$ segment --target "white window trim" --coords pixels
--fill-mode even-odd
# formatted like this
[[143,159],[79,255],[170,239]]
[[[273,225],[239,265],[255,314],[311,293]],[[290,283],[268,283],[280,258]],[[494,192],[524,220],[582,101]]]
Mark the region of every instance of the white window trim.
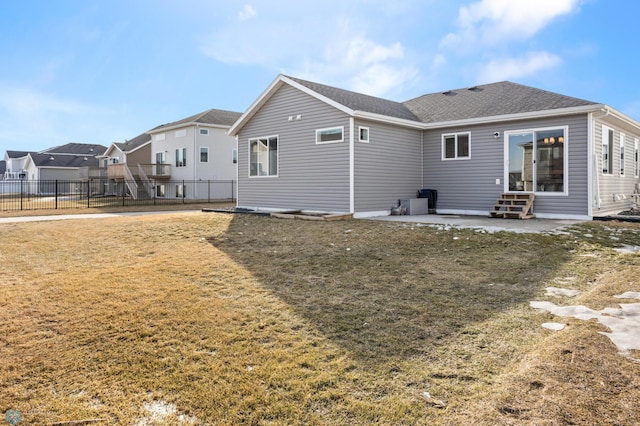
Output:
[[[316,144],[324,144],[339,143],[344,142],[344,126],[334,126],[336,127],[325,128],[316,130]],[[322,132],[324,132],[332,130],[337,130],[335,129],[340,129],[341,133],[342,136],[340,140],[324,141],[319,141],[319,137]]]
[[[446,161],[467,160],[471,159],[471,132],[456,132],[454,133],[447,133],[441,135],[441,157],[442,161]],[[465,133],[468,137],[468,151],[469,155],[465,157],[458,157],[458,135],[465,135]],[[446,148],[445,141],[446,137],[450,137],[451,136],[455,136],[456,143],[455,144],[455,156],[451,158],[446,158]]]
[[[613,140],[609,140],[609,132],[614,130],[608,126],[602,125],[601,148],[602,149],[601,156],[600,173],[605,176],[613,175],[613,161],[612,159],[613,155],[607,159],[607,166],[612,166],[604,173],[605,157],[605,145],[607,146],[606,153],[608,155],[614,151],[609,147],[613,146]],[[615,138],[615,131],[613,135]],[[604,143],[606,138],[606,144]]]
[[570,137],[569,134],[569,127],[565,125],[566,126],[557,126],[505,131],[504,134],[504,175],[503,179],[504,183],[504,192],[509,192],[508,160],[509,150],[509,134],[533,133],[559,129],[563,129],[564,135],[563,150],[563,167],[564,191],[560,192],[530,191],[522,192],[547,197],[569,196],[569,144]]
[[[365,143],[369,143],[370,141],[370,127],[360,126],[358,128],[358,138],[359,142]],[[362,130],[366,130],[367,134],[367,139],[363,139],[361,138],[362,132]]]
[[209,135],[209,129],[199,128],[199,134],[202,135]]
[[620,176],[625,176],[625,134],[621,132],[620,135],[620,139],[619,143],[620,149],[619,157],[620,161],[619,170]]
[[178,129],[180,130],[176,130],[174,134],[175,136],[175,138],[179,138],[186,137],[187,133],[187,130],[185,129]]
[[[276,178],[279,176],[280,168],[279,162],[280,156],[279,154],[280,150],[280,140],[279,135],[271,135],[269,136],[264,136],[249,138],[248,141],[248,155],[247,168],[248,166],[247,174],[250,179],[258,178],[262,179],[267,178]],[[277,154],[277,163],[276,165],[277,169],[277,173],[274,175],[251,175],[251,140],[264,139],[268,139],[272,138],[276,138],[278,143]]]
[[634,143],[634,155],[633,159],[634,165],[634,177],[638,178],[639,176],[640,178],[640,140],[637,138],[635,138]]
[[165,140],[166,136],[166,134],[165,133],[155,134],[154,140],[158,141],[162,141]]
[[[201,146],[200,148],[199,146],[199,162],[202,163],[209,163],[209,147],[205,147]],[[207,161],[202,161],[202,155],[203,149],[206,150],[207,156]]]

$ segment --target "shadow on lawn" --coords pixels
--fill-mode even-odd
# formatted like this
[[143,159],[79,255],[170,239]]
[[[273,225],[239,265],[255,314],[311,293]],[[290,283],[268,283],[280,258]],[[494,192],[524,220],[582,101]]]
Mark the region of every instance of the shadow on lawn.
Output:
[[316,222],[236,215],[224,235],[213,236],[209,241],[254,275],[264,287],[271,291],[333,342],[343,346],[362,361],[376,363],[406,358],[425,353],[426,348],[472,324],[483,321],[516,305],[529,303],[566,259],[568,249],[554,236],[506,233],[484,234],[469,230],[440,231],[431,228],[362,220],[335,222]]

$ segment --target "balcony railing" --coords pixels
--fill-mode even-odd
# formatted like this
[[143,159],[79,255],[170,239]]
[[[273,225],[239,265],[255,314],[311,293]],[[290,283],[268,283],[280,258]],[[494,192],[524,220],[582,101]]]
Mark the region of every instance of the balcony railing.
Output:
[[171,164],[141,164],[130,167],[125,163],[119,163],[117,164],[109,164],[107,168],[107,175],[109,179],[128,179],[128,174],[125,168],[129,168],[130,172],[133,176],[139,176],[139,169],[141,168],[148,177],[154,179],[167,178],[171,177]]

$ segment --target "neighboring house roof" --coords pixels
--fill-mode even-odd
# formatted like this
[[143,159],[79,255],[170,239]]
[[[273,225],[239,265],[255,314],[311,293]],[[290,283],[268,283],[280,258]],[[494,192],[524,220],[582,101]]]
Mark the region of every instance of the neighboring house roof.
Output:
[[151,135],[147,133],[142,134],[137,136],[132,139],[127,141],[123,143],[113,143],[123,152],[130,152],[135,150],[139,148],[147,143],[151,141]]
[[150,132],[153,133],[171,128],[180,127],[184,127],[184,125],[194,125],[198,124],[213,125],[228,127],[235,123],[242,114],[242,113],[230,111],[214,109],[211,109],[188,117],[180,120],[160,125],[152,129]]
[[12,151],[8,150],[6,151],[8,158],[12,159],[13,158],[20,158],[24,157],[30,153],[29,151]]
[[98,167],[98,159],[93,156],[89,155],[84,156],[84,155],[53,154],[49,153],[46,154],[42,153],[30,153],[30,157],[36,167],[74,168],[85,167]]
[[51,148],[39,152],[42,153],[65,154],[78,155],[91,155],[89,156],[100,155],[106,151],[107,147],[97,144],[71,143],[62,145]]
[[432,123],[461,120],[475,118],[517,114],[539,111],[547,111],[557,109],[601,105],[594,102],[567,96],[515,83],[505,81],[502,82],[429,94],[404,102],[405,106],[409,109],[424,123]]

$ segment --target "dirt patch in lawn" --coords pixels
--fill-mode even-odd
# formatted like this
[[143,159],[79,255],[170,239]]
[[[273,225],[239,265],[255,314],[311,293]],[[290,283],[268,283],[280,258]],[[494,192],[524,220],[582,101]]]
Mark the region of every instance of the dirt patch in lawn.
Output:
[[[612,295],[637,290],[638,255],[617,253],[615,247],[640,245],[640,227],[633,224],[595,223],[573,228],[561,235],[487,233],[458,229],[441,230],[398,223],[351,220],[334,222],[294,221],[264,217],[210,213],[180,213],[160,216],[6,224],[0,226],[0,392],[0,411],[19,410],[25,425],[103,418],[105,424],[567,424],[626,424],[639,417],[640,365],[618,354],[616,347],[599,331],[607,331],[603,325],[568,318],[565,329],[555,332],[540,326],[555,319],[528,306],[531,300],[548,300],[558,304],[585,304],[598,310],[621,302]],[[545,296],[548,286],[581,291],[572,297],[561,292]]]

